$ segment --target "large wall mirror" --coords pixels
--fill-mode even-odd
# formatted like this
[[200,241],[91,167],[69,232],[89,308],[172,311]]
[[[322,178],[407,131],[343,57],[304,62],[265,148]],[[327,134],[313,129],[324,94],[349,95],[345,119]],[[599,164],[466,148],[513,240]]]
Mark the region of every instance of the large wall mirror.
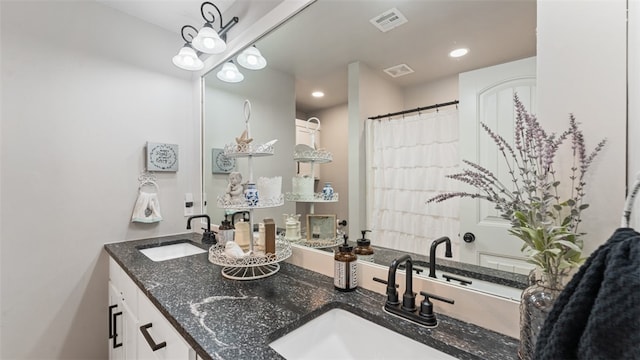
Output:
[[[337,219],[348,219],[350,238],[355,240],[363,229],[372,227],[366,216],[372,201],[365,188],[365,160],[370,156],[365,141],[366,118],[460,99],[459,74],[525,60],[535,65],[536,45],[536,4],[534,0],[492,1],[424,1],[420,0],[350,1],[318,0],[254,43],[267,60],[267,67],[261,70],[250,70],[239,67],[245,79],[238,83],[223,82],[217,77],[218,67],[204,76],[204,192],[208,213],[217,224],[225,217],[225,211],[216,206],[217,197],[224,193],[228,183],[228,173],[214,170],[217,151],[240,136],[244,128],[245,115],[243,105],[246,98],[251,101],[251,129],[253,140],[262,143],[277,139],[274,156],[253,161],[254,177],[282,177],[282,192],[292,191],[292,179],[299,170],[293,156],[296,139],[296,121],[317,117],[321,122],[319,146],[332,152],[333,162],[317,166],[320,170],[315,187],[318,192],[329,181],[339,196],[339,202],[314,204],[315,214],[336,214]],[[286,202],[281,208],[256,210],[257,220],[272,217],[279,227],[284,227],[283,214],[298,213],[304,217],[310,210],[306,203]],[[426,238],[421,244],[406,246],[400,250],[428,255],[428,245],[434,238]],[[463,245],[457,227],[448,232],[454,243],[454,253]],[[468,55],[458,58],[449,57],[449,52],[457,48],[469,48]],[[239,158],[231,169],[247,174],[247,164]],[[312,97],[313,91],[324,91],[324,98]],[[383,32],[376,25],[388,26]],[[535,94],[527,96],[535,103]],[[404,121],[400,115],[392,121]],[[375,246],[377,237],[371,235]],[[412,241],[408,235],[403,241]],[[436,110],[445,113],[446,108]]]

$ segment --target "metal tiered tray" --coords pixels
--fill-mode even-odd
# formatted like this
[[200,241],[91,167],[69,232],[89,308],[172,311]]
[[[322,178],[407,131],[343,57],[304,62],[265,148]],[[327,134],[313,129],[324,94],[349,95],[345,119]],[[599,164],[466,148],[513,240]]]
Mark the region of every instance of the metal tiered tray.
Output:
[[298,149],[294,152],[294,161],[303,162],[328,163],[332,161],[332,154],[325,150],[315,150],[311,149],[304,149],[306,150]]
[[236,209],[240,210],[251,209],[266,208],[282,206],[284,203],[284,195],[281,194],[279,197],[266,199],[260,198],[259,199],[256,205],[250,205],[243,196],[240,200],[226,200],[224,196],[217,196],[217,206],[221,208],[228,209]]
[[228,144],[224,146],[223,152],[224,156],[231,158],[252,156],[256,157],[261,156],[269,156],[274,154],[273,141],[263,144]]
[[310,194],[301,194],[291,193],[287,192],[285,196],[286,201],[305,202],[337,202],[339,198],[338,193],[334,193],[328,200],[322,192]]
[[306,247],[320,249],[333,247],[338,246],[343,243],[344,240],[337,237],[333,239],[317,240],[307,240],[304,236],[299,240],[295,241],[291,241],[293,244],[305,246]]
[[279,271],[280,267],[278,263],[290,257],[292,253],[289,242],[280,237],[276,241],[276,254],[255,255],[251,255],[241,258],[233,258],[226,255],[224,251],[224,247],[220,245],[214,245],[209,248],[209,261],[216,265],[223,266],[222,273],[223,277],[235,280],[252,280],[267,277],[272,275]]

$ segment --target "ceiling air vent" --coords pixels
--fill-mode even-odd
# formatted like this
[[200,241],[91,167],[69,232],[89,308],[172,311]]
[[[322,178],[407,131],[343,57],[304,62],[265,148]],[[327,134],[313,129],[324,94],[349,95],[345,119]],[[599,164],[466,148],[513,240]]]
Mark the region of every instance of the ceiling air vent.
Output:
[[414,72],[414,70],[409,67],[409,66],[405,64],[401,64],[399,65],[393,66],[383,70],[385,72],[392,77],[396,78],[397,77],[403,76]]
[[386,32],[409,21],[405,17],[397,8],[393,8],[371,19],[370,22],[377,28],[382,32]]

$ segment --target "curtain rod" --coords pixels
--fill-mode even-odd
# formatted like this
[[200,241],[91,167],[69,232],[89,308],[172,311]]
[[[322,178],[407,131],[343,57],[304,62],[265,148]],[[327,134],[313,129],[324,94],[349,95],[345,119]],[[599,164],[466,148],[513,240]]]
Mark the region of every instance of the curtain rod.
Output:
[[459,101],[458,100],[454,100],[449,102],[431,105],[430,106],[420,107],[408,110],[401,111],[393,113],[385,114],[372,117],[367,118],[371,120],[372,120],[390,117],[415,112],[437,108],[446,106],[455,105],[459,103]]

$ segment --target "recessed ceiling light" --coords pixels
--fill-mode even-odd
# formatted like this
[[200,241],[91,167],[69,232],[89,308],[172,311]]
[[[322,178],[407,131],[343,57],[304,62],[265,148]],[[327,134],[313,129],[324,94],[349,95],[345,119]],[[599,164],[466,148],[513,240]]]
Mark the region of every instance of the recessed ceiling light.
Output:
[[455,58],[460,57],[465,55],[470,51],[466,48],[461,48],[453,50],[449,54],[449,56]]
[[312,96],[318,98],[320,98],[324,96],[325,94],[321,91],[314,91],[313,93],[312,91]]

